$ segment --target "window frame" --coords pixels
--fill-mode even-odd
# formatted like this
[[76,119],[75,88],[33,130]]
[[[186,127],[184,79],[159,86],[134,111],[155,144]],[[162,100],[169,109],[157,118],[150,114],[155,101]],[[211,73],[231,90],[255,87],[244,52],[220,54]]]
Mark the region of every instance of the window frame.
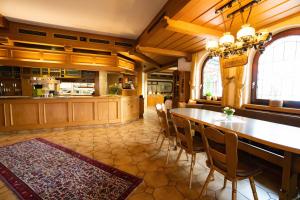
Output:
[[[201,84],[200,93],[200,97],[201,99],[205,99],[206,97],[203,93],[203,79],[204,81],[203,76],[203,74],[205,66],[209,59],[212,59],[208,56],[205,60],[202,65],[201,72]],[[221,97],[217,97],[217,100],[220,101],[222,100],[222,95]]]
[[[258,65],[258,62],[261,55],[259,52],[260,51],[256,51],[253,61],[252,68],[252,73],[251,92],[251,104],[269,105],[269,99],[258,99],[256,98],[257,86]],[[296,27],[298,28],[293,28],[280,32],[273,36],[271,41],[270,41],[265,45],[265,49],[266,48],[270,45],[277,40],[288,36],[292,36],[296,35],[300,36],[300,27]],[[283,107],[296,108],[300,108],[300,101],[284,101],[283,99]]]

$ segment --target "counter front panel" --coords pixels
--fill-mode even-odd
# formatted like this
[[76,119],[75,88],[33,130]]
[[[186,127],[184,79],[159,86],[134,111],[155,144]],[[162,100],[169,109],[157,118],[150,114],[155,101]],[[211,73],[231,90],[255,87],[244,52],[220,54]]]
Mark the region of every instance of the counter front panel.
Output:
[[[41,98],[33,99],[34,98],[20,99],[0,99],[0,131],[19,130],[61,127],[87,125],[106,124],[126,122],[132,120],[138,119],[139,113],[135,112],[136,108],[132,114],[131,112],[132,106],[139,107],[138,97],[134,96],[130,97],[110,96],[103,97],[69,98],[49,98],[45,99]],[[129,118],[123,116],[130,116]]]

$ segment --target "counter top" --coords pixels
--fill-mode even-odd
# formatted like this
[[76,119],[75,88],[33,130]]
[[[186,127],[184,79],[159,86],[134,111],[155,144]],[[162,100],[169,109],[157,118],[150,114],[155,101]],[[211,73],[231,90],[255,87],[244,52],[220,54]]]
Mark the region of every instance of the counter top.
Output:
[[79,98],[79,99],[86,98],[101,98],[112,97],[110,98],[122,97],[119,95],[105,95],[101,96],[62,96],[46,97],[38,97],[22,96],[0,96],[0,100],[3,99],[40,99],[38,100],[43,99],[62,99]]

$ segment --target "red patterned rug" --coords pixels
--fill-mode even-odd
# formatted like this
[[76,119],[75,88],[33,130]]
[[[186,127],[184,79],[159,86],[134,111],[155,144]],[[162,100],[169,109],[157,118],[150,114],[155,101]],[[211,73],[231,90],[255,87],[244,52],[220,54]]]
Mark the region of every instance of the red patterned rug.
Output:
[[0,178],[17,194],[20,199],[30,200],[43,199],[56,200],[60,199],[77,200],[75,199],[86,200],[98,199],[105,200],[116,200],[125,199],[131,192],[135,188],[142,182],[142,179],[129,174],[79,154],[73,151],[43,139],[33,139],[0,148]]

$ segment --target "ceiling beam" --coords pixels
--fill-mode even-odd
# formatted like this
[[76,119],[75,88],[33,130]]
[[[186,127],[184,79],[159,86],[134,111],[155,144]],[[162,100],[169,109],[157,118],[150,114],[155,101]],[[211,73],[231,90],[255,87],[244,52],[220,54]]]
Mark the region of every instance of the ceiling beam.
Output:
[[8,26],[8,22],[6,18],[0,14],[0,28],[7,28]]
[[140,61],[148,63],[154,66],[154,67],[159,69],[160,68],[160,64],[156,62],[156,61],[149,57],[141,53],[136,51],[137,50],[131,50],[130,52],[129,50],[129,55],[132,55],[136,58],[132,58],[136,60],[139,59]]
[[217,37],[221,37],[223,34],[223,32],[215,29],[209,28],[191,23],[179,20],[175,20],[168,18],[170,17],[165,16],[164,18],[165,28],[168,30],[176,32],[190,35],[199,36]]
[[189,54],[187,52],[181,51],[171,50],[167,49],[163,49],[151,47],[143,47],[138,45],[136,48],[138,51],[146,53],[150,53],[162,55],[166,56],[181,57],[189,57]]
[[178,65],[178,61],[173,62],[162,65],[159,69],[151,68],[153,69],[145,69],[144,72],[147,73],[159,72],[160,71],[165,70],[172,67],[177,67]]

